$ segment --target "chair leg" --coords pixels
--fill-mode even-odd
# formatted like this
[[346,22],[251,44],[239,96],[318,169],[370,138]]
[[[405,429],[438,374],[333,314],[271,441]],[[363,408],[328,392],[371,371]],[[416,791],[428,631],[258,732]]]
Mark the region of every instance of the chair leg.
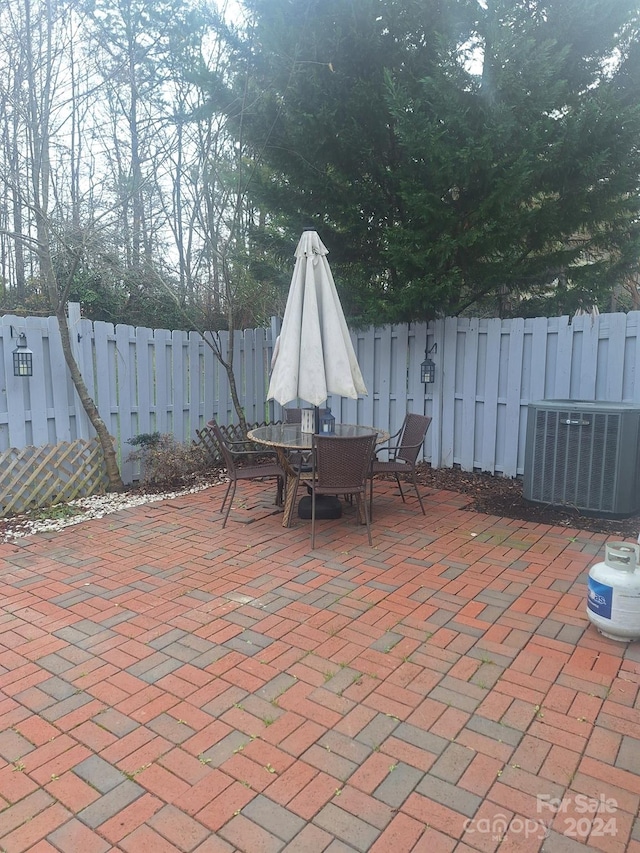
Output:
[[230,484],[232,488],[230,497],[223,522],[222,527],[223,528],[225,527],[228,519],[233,502],[235,495],[236,487],[238,482],[234,479]]
[[365,521],[367,529],[369,545],[372,546],[372,540],[370,520],[368,510],[366,496],[366,491],[362,497],[360,493],[356,493],[356,516],[358,523],[361,515],[361,507],[364,512]]
[[396,480],[400,493],[403,503],[406,502],[401,483],[399,474],[395,472],[395,476]]
[[419,491],[415,471],[412,471],[412,475],[413,483],[421,508],[423,515],[426,515],[423,503],[422,498]]
[[233,483],[233,479],[229,479],[224,497],[220,508],[219,512],[223,512],[225,508],[226,502],[230,492]]
[[[372,520],[373,502],[373,481],[374,477],[372,476],[370,477],[369,502],[369,516]],[[366,494],[365,499],[366,501]]]
[[312,509],[311,516],[311,541],[312,551],[315,547],[315,510],[316,494],[315,489],[312,489],[311,500],[311,505]]

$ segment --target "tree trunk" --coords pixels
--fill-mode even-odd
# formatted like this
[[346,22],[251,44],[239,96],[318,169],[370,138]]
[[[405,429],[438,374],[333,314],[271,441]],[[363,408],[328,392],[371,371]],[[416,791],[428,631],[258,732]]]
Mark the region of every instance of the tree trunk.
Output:
[[[50,143],[53,73],[43,74],[44,82],[40,88],[40,65],[51,71],[55,66],[55,61],[52,1],[47,0],[44,15],[41,23],[43,38],[38,55],[33,56],[31,39],[27,38],[29,127],[33,156],[31,167],[32,195],[37,237],[37,253],[41,280],[46,290],[51,308],[57,317],[65,359],[73,382],[86,413],[99,438],[111,491],[119,491],[124,488],[117,462],[114,445],[93,401],[89,395],[87,388],[72,352],[68,325],[65,308],[69,290],[76,273],[78,260],[77,256],[63,288],[59,290],[52,259],[53,230],[49,212],[49,195],[52,184],[50,153]],[[27,33],[31,33],[32,2],[26,2],[25,7]]]
[[64,303],[59,301],[56,312],[61,338],[63,353],[76,391],[84,409],[98,437],[101,447],[108,479],[108,491],[113,492],[123,491],[124,486],[120,473],[113,440],[94,402],[89,393],[72,351],[69,329]]

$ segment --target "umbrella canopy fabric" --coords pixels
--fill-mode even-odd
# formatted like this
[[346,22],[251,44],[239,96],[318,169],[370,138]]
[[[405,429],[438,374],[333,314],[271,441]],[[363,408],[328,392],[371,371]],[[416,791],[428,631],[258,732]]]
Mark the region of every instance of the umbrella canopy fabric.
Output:
[[274,399],[282,405],[299,398],[315,406],[320,406],[330,394],[354,399],[367,393],[327,258],[328,251],[314,230],[303,231],[295,253],[296,260],[273,366],[267,399]]

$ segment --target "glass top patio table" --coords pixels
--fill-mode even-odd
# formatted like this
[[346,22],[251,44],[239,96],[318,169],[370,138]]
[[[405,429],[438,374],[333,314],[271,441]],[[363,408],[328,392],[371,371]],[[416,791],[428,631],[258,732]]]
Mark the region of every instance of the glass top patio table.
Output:
[[[289,449],[312,449],[313,433],[302,432],[300,424],[269,424],[248,431],[248,438],[260,444]],[[390,437],[388,432],[367,426],[337,423],[335,427],[334,435],[344,437],[377,435],[377,443],[384,443]]]
[[[288,451],[293,450],[303,451],[313,449],[313,433],[302,432],[301,424],[269,424],[248,431],[247,436],[251,441],[267,446],[274,447],[277,451],[280,463],[286,475],[285,501],[282,525],[289,528],[292,524],[293,512],[297,488],[298,478],[297,472],[291,464]],[[333,434],[340,437],[365,436],[377,435],[376,444],[388,442],[390,435],[387,431],[367,426],[337,423]]]

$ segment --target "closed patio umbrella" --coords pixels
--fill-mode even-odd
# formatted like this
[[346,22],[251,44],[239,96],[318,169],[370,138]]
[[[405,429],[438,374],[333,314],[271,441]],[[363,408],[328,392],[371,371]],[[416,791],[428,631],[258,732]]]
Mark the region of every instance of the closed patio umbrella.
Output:
[[330,394],[354,399],[367,393],[327,258],[328,252],[315,230],[304,230],[295,253],[296,260],[274,361],[267,399],[274,399],[282,405],[299,398],[316,407],[320,406]]

